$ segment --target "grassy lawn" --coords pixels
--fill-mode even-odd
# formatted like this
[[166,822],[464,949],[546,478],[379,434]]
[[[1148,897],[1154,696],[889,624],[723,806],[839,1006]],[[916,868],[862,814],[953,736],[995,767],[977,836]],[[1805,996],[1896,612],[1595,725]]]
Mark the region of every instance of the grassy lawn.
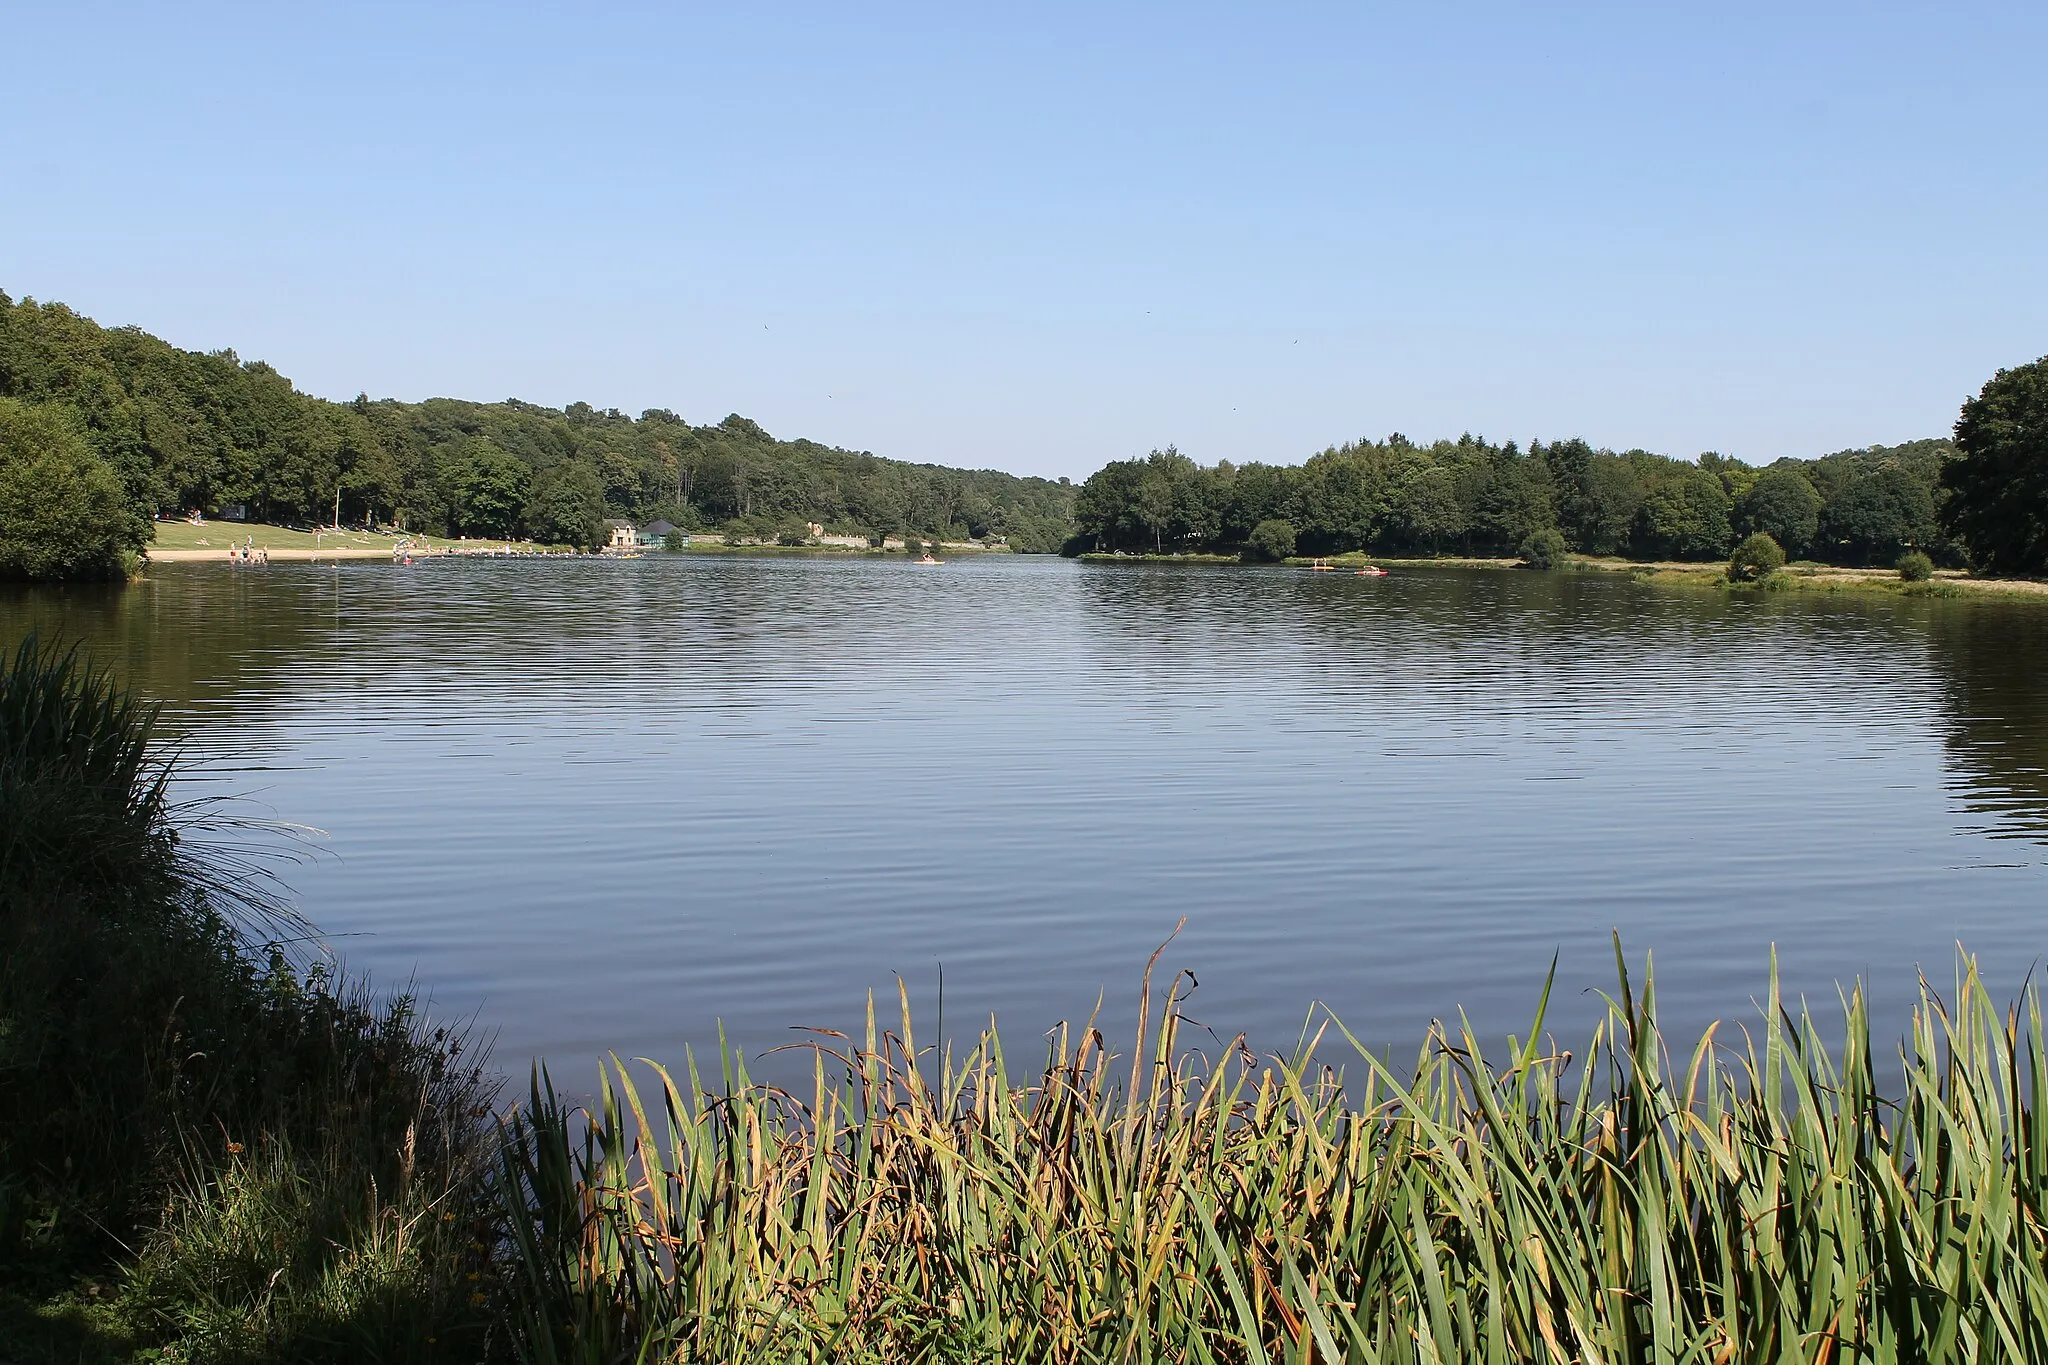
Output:
[[165,550],[194,550],[223,549],[253,540],[255,546],[278,550],[388,550],[401,539],[408,539],[416,546],[443,548],[523,542],[465,541],[421,535],[401,536],[348,530],[318,533],[265,524],[212,521],[196,526],[183,521],[156,522],[153,548]]

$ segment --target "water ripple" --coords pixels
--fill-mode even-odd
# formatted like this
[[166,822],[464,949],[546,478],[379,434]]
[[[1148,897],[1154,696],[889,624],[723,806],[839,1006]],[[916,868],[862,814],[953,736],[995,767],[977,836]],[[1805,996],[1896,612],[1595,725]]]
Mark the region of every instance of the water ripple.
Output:
[[1605,984],[1608,929],[1658,956],[1665,1005],[1682,1024],[1746,1010],[1775,942],[1797,990],[1870,974],[1882,1006],[1965,939],[2013,982],[2041,950],[2042,861],[2012,855],[2048,828],[2048,701],[2035,666],[2048,639],[2033,613],[1997,605],[1792,597],[1752,602],[1658,591],[1611,576],[1412,571],[1384,578],[986,558],[924,573],[895,561],[650,558],[643,561],[165,568],[131,592],[0,596],[0,625],[81,635],[160,697],[204,764],[191,788],[253,792],[281,816],[325,829],[330,853],[294,873],[301,900],[359,967],[432,983],[444,1007],[481,1010],[512,1059],[542,1051],[571,1066],[606,1048],[668,1056],[715,1038],[716,1019],[754,1047],[773,1045],[791,1024],[850,1024],[871,987],[893,993],[897,971],[929,1005],[943,964],[949,1021],[999,1014],[1027,1032],[1108,997],[1120,1021],[1146,955],[1183,913],[1191,922],[1172,959],[1199,971],[1198,1016],[1285,1046],[1312,999],[1326,1000],[1366,1037],[1411,1043],[1426,1020],[1464,1007],[1495,1032],[1521,1025],[1552,954],[1561,954],[1567,1023],[1591,1011],[1576,987]]

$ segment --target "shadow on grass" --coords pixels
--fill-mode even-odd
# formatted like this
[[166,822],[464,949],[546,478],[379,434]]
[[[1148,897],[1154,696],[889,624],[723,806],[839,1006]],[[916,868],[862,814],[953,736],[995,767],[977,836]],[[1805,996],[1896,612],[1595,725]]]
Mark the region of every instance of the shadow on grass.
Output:
[[65,1290],[46,1299],[31,1298],[12,1289],[0,1288],[0,1365],[124,1365],[136,1358],[137,1342],[110,1301],[99,1300],[92,1291],[99,1288],[96,1284]]

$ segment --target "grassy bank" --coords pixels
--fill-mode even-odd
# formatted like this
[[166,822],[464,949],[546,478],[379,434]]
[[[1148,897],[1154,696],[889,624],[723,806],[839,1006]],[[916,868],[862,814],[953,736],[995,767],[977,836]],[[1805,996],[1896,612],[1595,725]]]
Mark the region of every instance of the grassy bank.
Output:
[[444,537],[406,536],[349,530],[317,532],[264,524],[211,521],[196,525],[183,521],[162,521],[154,523],[153,551],[181,551],[220,550],[249,543],[276,551],[374,551],[388,554],[400,540],[437,550],[484,543],[452,540]]
[[[2048,594],[2048,582],[2022,579],[1992,579],[1952,570],[1938,571],[1930,581],[1908,582],[1892,569],[1860,568],[1800,562],[1779,571],[1763,584],[1729,582],[1726,562],[1644,561],[1573,554],[1556,571],[1628,574],[1634,581],[1663,587],[1744,592],[1773,591],[1874,594],[1901,597],[1957,598],[1974,596],[2041,597]],[[1337,569],[1356,569],[1370,564],[1388,568],[1528,569],[1523,559],[1508,557],[1402,557],[1355,551],[1316,559],[1303,556],[1288,557],[1280,567],[1309,568],[1319,562]],[[1237,556],[1198,554],[1163,555],[1086,553],[1078,557],[1084,562],[1102,564],[1168,563],[1202,565],[1239,564]]]
[[1295,1055],[1258,1058],[1239,1043],[1201,1052],[1180,1012],[1181,977],[1141,988],[1134,1029],[1114,1046],[1093,1019],[1013,1056],[993,1029],[960,1048],[918,1039],[906,1003],[852,1037],[817,1034],[809,1086],[757,1085],[737,1055],[674,1072],[612,1059],[583,1109],[540,1073],[501,1125],[473,1051],[414,1012],[261,946],[304,931],[246,870],[207,853],[197,814],[170,808],[150,711],[74,659],[29,645],[0,679],[0,1228],[0,1358],[10,1361],[1047,1362],[1715,1361],[2031,1361],[2048,1357],[2048,1049],[2037,995],[2003,1009],[1964,960],[1952,991],[1923,990],[1900,1056],[1880,1057],[1860,991],[1827,1020],[1769,994],[1749,1030],[1665,1040],[1649,975],[1617,966],[1605,1021],[1569,1051],[1546,1034],[1543,987],[1525,1036],[1492,1051],[1466,1028],[1435,1028],[1405,1066],[1360,1045],[1333,1018]]
[[476,1360],[491,1327],[476,1289],[490,1271],[496,1212],[482,1175],[492,1151],[491,1080],[460,1035],[427,1026],[407,999],[386,1000],[267,943],[305,938],[263,877],[230,851],[245,837],[201,807],[175,811],[167,799],[170,754],[156,744],[154,710],[126,696],[106,675],[31,640],[0,664],[0,1266],[0,1360]]
[[1953,571],[1942,571],[1926,581],[1907,581],[1896,570],[1859,569],[1813,564],[1793,564],[1756,583],[1730,582],[1725,564],[1636,564],[1595,561],[1587,566],[1629,573],[1635,581],[1667,587],[1729,591],[1746,593],[1788,591],[1807,593],[1858,594],[1904,597],[1958,598],[1988,596],[2014,598],[2038,598],[2048,593],[2048,583],[2018,579],[1988,579]]

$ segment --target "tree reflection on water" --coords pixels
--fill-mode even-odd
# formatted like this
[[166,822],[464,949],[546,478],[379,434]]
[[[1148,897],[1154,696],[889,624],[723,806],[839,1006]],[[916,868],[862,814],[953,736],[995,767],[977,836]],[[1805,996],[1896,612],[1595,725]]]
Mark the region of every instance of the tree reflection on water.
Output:
[[1987,817],[1981,831],[1990,837],[2048,839],[2048,675],[2041,666],[2048,660],[2048,598],[2042,601],[1934,603],[1928,616],[1929,656],[1938,673],[1944,711],[1944,735],[1950,759],[1951,790],[1964,810]]

